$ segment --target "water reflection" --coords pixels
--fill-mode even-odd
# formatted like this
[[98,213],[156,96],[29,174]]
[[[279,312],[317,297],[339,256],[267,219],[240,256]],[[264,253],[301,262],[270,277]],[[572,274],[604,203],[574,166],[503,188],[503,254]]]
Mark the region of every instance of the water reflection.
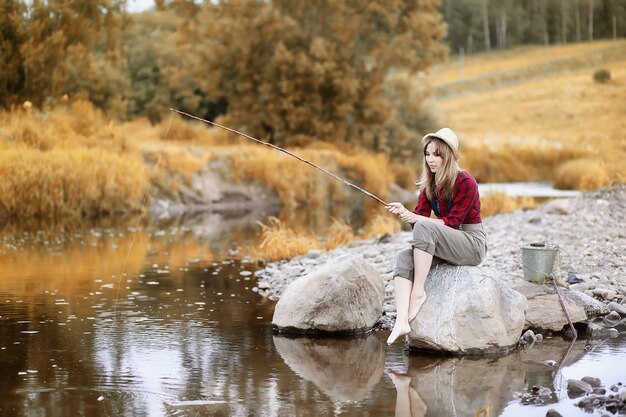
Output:
[[[529,408],[513,398],[513,392],[538,384],[558,392],[552,399],[558,407],[568,400],[562,389],[564,376],[579,378],[588,374],[599,377],[608,384],[616,382],[620,369],[613,364],[626,361],[625,335],[605,343],[577,341],[566,355],[567,342],[551,338],[529,350],[503,358],[474,359],[403,356],[396,347],[388,348],[376,333],[355,340],[289,339],[272,335],[271,324],[274,303],[253,292],[255,263],[246,258],[245,245],[253,246],[258,236],[254,216],[237,217],[232,214],[198,216],[190,226],[174,222],[160,228],[149,222],[136,232],[132,225],[59,225],[60,229],[23,231],[5,225],[0,241],[0,415],[153,415],[306,416],[329,415],[354,416],[415,415],[471,415],[488,409],[488,415],[527,415]],[[313,216],[303,220],[302,227],[330,224],[332,219]],[[406,375],[382,376],[385,363],[392,368],[408,367]],[[133,237],[135,241],[124,276],[118,276]],[[557,365],[551,368],[542,363],[552,359]],[[563,415],[578,415],[570,409]]]
[[381,378],[385,364],[385,351],[383,341],[373,333],[361,338],[345,339],[332,339],[288,338],[275,335],[273,339],[276,349],[286,364],[299,376],[314,383],[319,389],[335,400],[343,402],[354,402],[362,400]]
[[433,415],[458,416],[497,415],[503,408],[516,391],[520,390],[525,385],[525,370],[519,354],[515,353],[502,357],[476,358],[471,357],[437,358],[418,356],[411,356],[407,359],[408,375],[411,379],[410,386],[416,391],[428,410],[437,410]]

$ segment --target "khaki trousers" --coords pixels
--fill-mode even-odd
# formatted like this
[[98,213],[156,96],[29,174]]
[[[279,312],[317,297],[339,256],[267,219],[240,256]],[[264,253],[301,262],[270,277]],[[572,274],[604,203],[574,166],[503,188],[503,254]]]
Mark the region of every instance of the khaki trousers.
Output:
[[393,272],[394,277],[398,276],[413,281],[414,275],[413,248],[427,252],[434,256],[432,266],[445,262],[456,265],[478,265],[483,259],[487,252],[486,235],[482,223],[476,224],[463,224],[459,230],[438,223],[427,221],[416,222],[413,228],[413,238],[411,243],[412,247],[400,251],[397,257]]

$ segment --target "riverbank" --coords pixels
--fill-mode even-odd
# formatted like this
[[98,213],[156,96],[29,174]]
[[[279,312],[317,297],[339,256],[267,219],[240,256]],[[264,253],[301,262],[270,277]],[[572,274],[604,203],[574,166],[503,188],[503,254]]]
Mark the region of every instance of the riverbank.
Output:
[[[576,198],[554,200],[537,208],[492,216],[483,220],[487,232],[489,251],[481,266],[491,268],[503,279],[511,283],[523,277],[519,248],[529,243],[544,242],[558,245],[561,249],[561,258],[556,268],[560,279],[578,283],[576,288],[606,302],[610,301],[623,302],[626,291],[626,266],[623,261],[626,251],[626,233],[619,225],[626,224],[626,186],[587,192]],[[409,245],[411,234],[408,230],[376,239],[357,241],[346,247],[340,247],[327,252],[312,250],[305,256],[268,264],[256,273],[258,280],[256,290],[262,295],[277,299],[292,281],[345,254],[360,254],[379,271],[385,282],[385,312],[381,318],[382,327],[387,327],[395,316],[395,307],[393,299],[392,270],[396,253]]]

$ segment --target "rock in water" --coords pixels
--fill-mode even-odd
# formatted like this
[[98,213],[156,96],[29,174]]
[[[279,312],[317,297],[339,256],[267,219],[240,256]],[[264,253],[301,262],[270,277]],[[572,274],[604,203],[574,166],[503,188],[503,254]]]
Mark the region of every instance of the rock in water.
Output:
[[[522,280],[515,280],[512,288],[526,297],[528,301],[528,305],[525,328],[529,328],[556,331],[560,331],[569,324],[563,311],[557,294],[556,294],[552,285],[540,285]],[[559,290],[569,315],[573,323],[584,322],[589,319],[600,315],[607,314],[608,310],[604,304],[582,293],[575,291],[571,291],[561,287]]]
[[567,390],[569,398],[576,398],[584,394],[588,394],[588,393],[592,392],[592,386],[586,382],[580,380],[570,379],[567,382]]
[[581,378],[581,381],[588,383],[592,388],[601,387],[602,385],[601,379],[589,376],[584,376],[586,377]]
[[370,331],[382,313],[385,292],[383,280],[377,270],[360,255],[345,255],[331,261],[316,271],[295,280],[286,288],[275,308],[272,324],[279,333],[310,334],[320,333],[355,334]]
[[448,352],[456,354],[478,354],[508,351],[515,346],[524,326],[527,301],[524,296],[509,288],[504,282],[497,278],[491,269],[478,267],[457,266],[442,264],[430,271],[425,287],[427,298],[416,319],[411,324],[412,330],[409,336],[409,348]]

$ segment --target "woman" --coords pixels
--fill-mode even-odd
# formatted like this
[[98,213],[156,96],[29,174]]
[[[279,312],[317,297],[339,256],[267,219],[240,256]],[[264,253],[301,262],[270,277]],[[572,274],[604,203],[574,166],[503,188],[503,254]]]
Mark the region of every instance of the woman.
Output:
[[[459,158],[458,148],[459,144],[456,134],[450,128],[443,128],[435,133],[429,133],[423,137],[424,166],[419,183],[419,195],[417,207],[412,213],[400,203],[390,203],[387,207],[389,211],[399,216],[401,220],[412,225],[413,229],[412,247],[402,251],[398,255],[394,271],[394,287],[397,315],[395,325],[387,341],[388,345],[411,331],[410,324],[427,298],[423,287],[431,265],[444,261],[456,265],[478,265],[487,253],[486,238],[480,214],[480,203],[477,183],[473,177],[460,169],[457,162]],[[430,217],[432,211],[436,214],[436,219]]]

